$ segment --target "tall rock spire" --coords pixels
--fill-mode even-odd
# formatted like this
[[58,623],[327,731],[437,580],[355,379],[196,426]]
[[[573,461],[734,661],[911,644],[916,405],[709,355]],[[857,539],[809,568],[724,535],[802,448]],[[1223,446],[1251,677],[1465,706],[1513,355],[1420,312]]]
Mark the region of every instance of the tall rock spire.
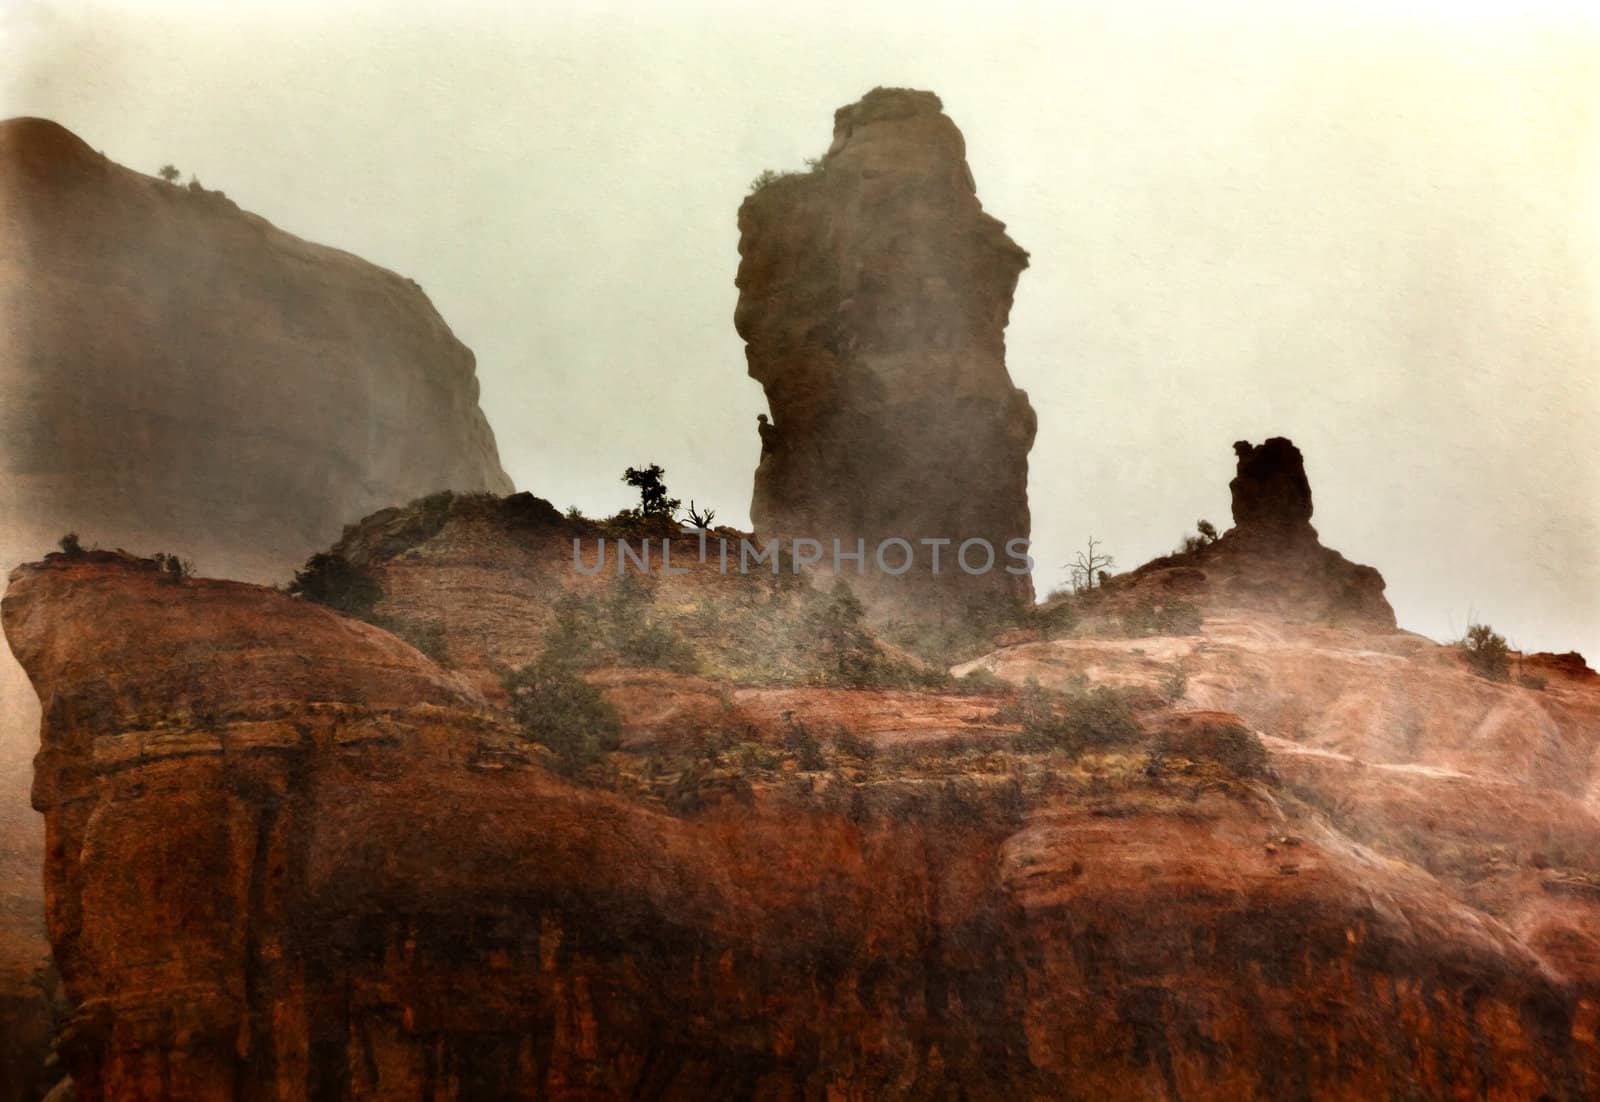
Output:
[[[1032,598],[1031,578],[1007,571],[1006,542],[1028,538],[1027,455],[1035,435],[1035,413],[1006,370],[1004,332],[1025,253],[980,206],[960,132],[930,92],[879,88],[836,113],[832,145],[809,172],[769,177],[741,205],[738,331],[745,340],[749,374],[764,386],[771,413],[755,478],[752,518],[761,537],[815,538],[825,545],[866,543],[869,600],[920,610],[966,608]],[[916,550],[915,568],[894,578],[875,570],[873,548],[898,537]],[[997,553],[993,569],[967,574],[955,561],[962,541],[985,540]],[[936,577],[927,540],[947,540]],[[982,547],[974,547],[968,565],[984,562]]]

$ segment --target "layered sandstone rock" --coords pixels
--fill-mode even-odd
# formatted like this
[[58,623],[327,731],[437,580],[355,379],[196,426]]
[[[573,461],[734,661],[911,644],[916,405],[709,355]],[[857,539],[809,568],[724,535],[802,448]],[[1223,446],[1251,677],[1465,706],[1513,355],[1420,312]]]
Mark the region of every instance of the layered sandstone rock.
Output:
[[[967,1097],[976,1099],[1589,1098],[1600,1088],[1600,975],[1583,958],[1591,902],[1583,868],[1518,866],[1536,881],[1503,916],[1371,838],[1364,845],[1300,793],[1349,791],[1308,771],[1294,783],[1206,760],[1205,732],[1238,729],[1232,716],[1144,714],[1165,761],[1155,769],[1135,746],[1083,758],[1008,748],[1015,725],[995,696],[720,687],[654,670],[599,674],[641,738],[611,756],[622,773],[651,751],[650,728],[680,725],[713,747],[725,725],[774,750],[785,727],[851,722],[876,755],[831,739],[826,768],[759,770],[737,796],[680,809],[559,778],[470,683],[373,627],[247,584],[168,580],[143,562],[91,555],[18,570],[1,609],[7,634],[46,702],[36,799],[50,826],[50,928],[76,1009],[62,1049],[83,1098]],[[1462,718],[1518,689],[1478,686],[1421,651],[1370,657],[1360,634],[1317,628],[1326,654],[1306,657],[1297,684],[1331,729],[1378,665],[1425,679],[1457,709],[1393,753],[1421,761],[1434,740],[1470,743]],[[1193,648],[1187,700],[1229,685],[1249,711],[1252,663],[1286,662],[1283,636],[1222,652]],[[1575,678],[1546,692],[1571,760],[1594,762],[1594,689]],[[1004,651],[990,662],[1007,677],[1059,659],[1083,641]],[[1319,744],[1283,713],[1275,767]],[[1170,644],[1150,640],[1101,661],[1141,670]],[[1554,775],[1532,764],[1506,781],[1532,791]],[[1449,831],[1460,810],[1451,804],[1416,830]]]
[[1305,800],[1346,836],[1430,872],[1461,902],[1512,927],[1546,964],[1594,996],[1600,981],[1600,806],[1600,681],[1580,660],[1529,683],[1489,680],[1474,672],[1459,650],[1403,632],[1377,632],[1234,615],[1209,617],[1195,635],[1118,638],[1085,636],[1006,647],[957,670],[982,669],[1018,685],[1032,679],[1047,687],[1065,688],[1085,680],[1125,691],[1178,694],[1180,706],[1227,712],[1264,734],[1274,770],[1289,793]]
[[[390,502],[445,488],[508,491],[492,434],[479,409],[474,361],[414,283],[346,253],[295,238],[211,191],[171,185],[114,164],[53,122],[22,117],[0,123],[0,415],[0,567],[38,556],[71,529],[87,544],[180,552],[205,572],[276,581],[356,519]],[[38,711],[33,693],[7,652],[0,660],[0,1001],[27,984],[44,948],[39,883],[44,841],[38,818],[27,807],[28,764],[37,743]]]
[[[932,93],[880,88],[836,113],[833,143],[812,172],[780,176],[755,191],[740,207],[737,329],[746,342],[749,374],[763,385],[771,412],[755,480],[752,516],[759,535],[820,540],[830,566],[834,538],[849,552],[863,539],[868,549],[866,592],[899,611],[925,616],[932,609],[992,606],[1032,598],[1028,575],[1006,573],[1005,544],[1028,536],[1027,457],[1035,432],[1035,414],[1006,371],[1004,335],[1014,290],[1028,257],[978,201],[961,134]],[[900,579],[878,573],[871,552],[890,537],[910,541],[921,560]],[[987,539],[999,555],[993,570],[965,575],[953,559],[960,542]],[[936,578],[924,539],[951,540]],[[890,570],[901,566],[902,552],[886,558]],[[975,546],[968,563],[975,568],[983,561]]]

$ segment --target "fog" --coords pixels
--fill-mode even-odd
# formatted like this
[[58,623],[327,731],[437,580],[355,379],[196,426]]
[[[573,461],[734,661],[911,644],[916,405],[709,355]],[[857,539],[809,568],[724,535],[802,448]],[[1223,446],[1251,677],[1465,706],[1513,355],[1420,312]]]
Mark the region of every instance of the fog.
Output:
[[50,116],[117,161],[150,173],[168,161],[295,234],[351,251],[416,279],[479,361],[483,405],[517,486],[597,515],[627,503],[623,467],[659,461],[675,494],[745,524],[764,402],[733,329],[738,203],[761,170],[797,168],[828,145],[833,110],[880,84],[934,89],[965,134],[981,200],[1030,254],[1008,330],[1010,372],[1040,413],[1030,487],[1040,592],[1062,581],[1070,554],[1092,533],[1128,568],[1173,547],[1201,516],[1226,526],[1233,440],[1290,435],[1306,454],[1323,542],[1383,571],[1402,625],[1442,639],[1485,619],[1524,648],[1600,652],[1600,130],[1597,26],[1574,8],[1443,4],[1078,5],[814,4],[780,17],[755,4],[358,4],[87,2],[70,7],[0,0],[0,115]]

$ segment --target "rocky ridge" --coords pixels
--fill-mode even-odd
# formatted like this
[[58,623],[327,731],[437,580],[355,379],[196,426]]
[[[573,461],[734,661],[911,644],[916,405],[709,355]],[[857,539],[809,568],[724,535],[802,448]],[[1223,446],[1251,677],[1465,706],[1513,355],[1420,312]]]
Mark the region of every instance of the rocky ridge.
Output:
[[[588,673],[622,715],[624,741],[587,775],[570,775],[508,720],[493,668],[539,652],[553,624],[532,616],[572,580],[557,552],[582,526],[527,498],[416,505],[351,529],[341,546],[384,581],[378,608],[404,624],[440,617],[444,666],[374,627],[248,584],[171,579],[122,557],[54,558],[16,573],[2,609],[7,634],[47,703],[35,799],[51,826],[51,931],[77,1011],[61,1048],[87,1100],[164,1089],[166,1096],[633,1097],[846,1095],[999,1098],[1587,1098],[1600,1082],[1599,866],[1600,686],[1581,661],[1540,658],[1544,687],[1485,681],[1450,648],[1369,624],[1211,612],[1193,635],[1115,638],[1086,634],[1001,648],[973,663],[989,676],[914,689],[824,687],[624,666]],[[1037,692],[1070,716],[1124,701],[1136,727],[1083,744],[1039,724]],[[687,607],[727,581],[712,574],[657,579],[657,603]],[[797,724],[818,736],[815,762],[790,751]]]

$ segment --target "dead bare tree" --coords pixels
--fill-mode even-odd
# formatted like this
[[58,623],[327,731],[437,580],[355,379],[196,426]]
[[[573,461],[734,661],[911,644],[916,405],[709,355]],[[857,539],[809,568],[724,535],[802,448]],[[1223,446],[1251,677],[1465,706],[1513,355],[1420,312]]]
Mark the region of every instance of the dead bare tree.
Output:
[[1090,536],[1086,551],[1078,552],[1074,561],[1068,565],[1071,573],[1071,582],[1074,592],[1083,592],[1093,588],[1098,580],[1102,587],[1107,577],[1107,571],[1114,563],[1113,556],[1098,552],[1099,541]]
[[688,515],[691,526],[697,529],[709,529],[715,516],[715,510],[709,507],[703,511],[698,510],[693,499],[691,499]]

